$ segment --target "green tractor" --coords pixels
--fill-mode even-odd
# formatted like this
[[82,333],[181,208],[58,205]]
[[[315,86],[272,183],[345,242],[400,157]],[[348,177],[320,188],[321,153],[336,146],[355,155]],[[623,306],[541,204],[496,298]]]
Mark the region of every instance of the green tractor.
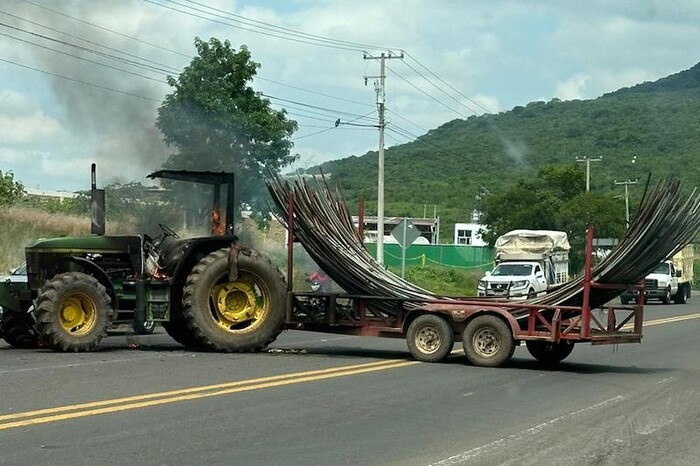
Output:
[[[14,346],[26,347],[41,345],[60,351],[90,351],[96,349],[111,325],[128,323],[137,329],[149,322],[159,322],[173,339],[185,346],[225,352],[256,351],[270,344],[281,331],[285,315],[285,282],[282,273],[266,257],[251,249],[239,245],[233,231],[233,173],[161,170],[148,176],[214,185],[214,205],[212,211],[212,236],[182,239],[168,226],[160,224],[161,233],[153,239],[147,235],[105,236],[104,191],[96,188],[95,168],[93,163],[91,200],[92,236],[68,237],[40,240],[25,249],[28,281],[23,290],[0,285],[0,304],[3,308],[2,329],[7,341]],[[227,205],[224,216],[220,201],[222,186],[227,188]]]

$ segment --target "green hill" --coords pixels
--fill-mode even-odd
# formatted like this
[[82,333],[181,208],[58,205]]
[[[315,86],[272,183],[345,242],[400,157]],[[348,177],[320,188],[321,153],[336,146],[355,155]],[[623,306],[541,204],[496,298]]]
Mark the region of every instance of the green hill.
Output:
[[[614,180],[645,179],[649,172],[655,178],[666,175],[684,176],[690,185],[700,185],[700,64],[687,70],[656,81],[621,89],[592,100],[533,102],[502,113],[452,120],[420,137],[414,142],[391,147],[385,151],[385,199],[387,216],[422,216],[425,208],[430,215],[435,205],[444,225],[442,239],[448,241],[452,222],[469,220],[471,210],[478,207],[477,194],[484,188],[493,193],[506,189],[520,177],[530,176],[542,165],[558,163],[574,163],[577,157],[603,158],[603,163],[591,163],[591,189],[601,191],[617,190],[621,195],[622,189],[614,186]],[[361,197],[366,199],[368,214],[376,210],[377,152],[373,151],[359,157],[354,156],[320,165],[323,171],[339,178],[351,205]],[[629,191],[633,201],[641,195],[642,183]],[[586,165],[578,163],[582,171]]]

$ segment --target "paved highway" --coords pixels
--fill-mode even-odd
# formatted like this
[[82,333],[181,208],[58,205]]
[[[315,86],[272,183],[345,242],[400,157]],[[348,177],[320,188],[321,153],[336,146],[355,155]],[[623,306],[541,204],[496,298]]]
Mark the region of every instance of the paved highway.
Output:
[[103,465],[233,465],[304,465],[595,464],[696,464],[700,453],[700,296],[683,305],[647,305],[643,343],[612,346],[579,345],[561,366],[547,370],[536,364],[522,346],[507,367],[492,369],[467,366],[458,352],[441,365],[411,361],[404,341],[286,331],[267,353],[229,355],[187,351],[161,332],[140,338],[120,332],[107,338],[103,350],[88,355],[18,350],[0,344],[0,464]]

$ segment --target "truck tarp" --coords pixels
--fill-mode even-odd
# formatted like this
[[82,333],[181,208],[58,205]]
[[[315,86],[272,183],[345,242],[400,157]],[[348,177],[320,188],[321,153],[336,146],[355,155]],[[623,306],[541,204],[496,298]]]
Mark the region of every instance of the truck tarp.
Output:
[[542,258],[545,255],[549,255],[556,251],[566,251],[570,250],[570,245],[566,233],[561,231],[539,230],[529,230],[522,229],[511,231],[499,237],[495,242],[496,254],[496,258],[502,258],[507,256],[510,260],[518,258],[524,260]]

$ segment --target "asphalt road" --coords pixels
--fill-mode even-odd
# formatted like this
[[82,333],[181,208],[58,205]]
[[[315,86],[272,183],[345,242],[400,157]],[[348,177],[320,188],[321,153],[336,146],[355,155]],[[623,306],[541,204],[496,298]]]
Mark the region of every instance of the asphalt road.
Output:
[[0,344],[0,464],[103,465],[239,465],[305,465],[592,464],[696,464],[700,455],[700,355],[700,296],[683,305],[647,305],[643,343],[612,346],[581,345],[555,370],[539,367],[522,346],[507,367],[492,369],[468,366],[458,353],[439,365],[411,361],[404,341],[285,331],[269,353],[228,355],[186,351],[159,330],[156,335],[137,337],[123,333],[106,338],[103,350],[88,355],[18,350]]

